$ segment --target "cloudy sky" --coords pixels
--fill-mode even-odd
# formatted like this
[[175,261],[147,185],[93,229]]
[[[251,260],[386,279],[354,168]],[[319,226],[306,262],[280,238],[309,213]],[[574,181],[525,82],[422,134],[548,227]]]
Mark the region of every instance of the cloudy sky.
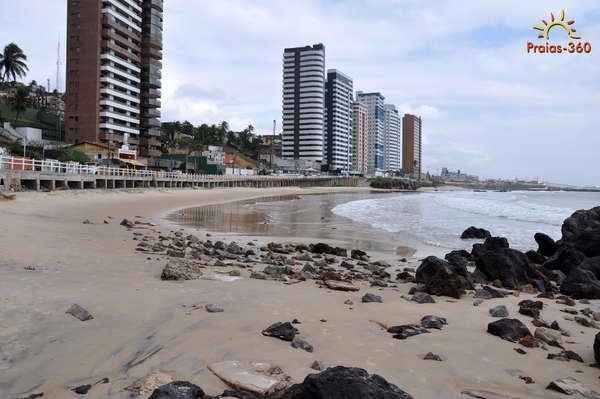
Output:
[[[260,132],[271,131],[274,118],[281,124],[281,73],[283,48],[322,42],[326,46],[327,68],[336,68],[353,77],[356,90],[383,92],[387,102],[396,104],[401,111],[419,113],[424,119],[424,162],[427,169],[437,172],[443,166],[489,177],[540,177],[549,181],[580,184],[600,184],[600,4],[599,0],[555,1],[490,0],[482,1],[442,0],[165,0],[165,66],[163,78],[163,120],[188,120],[194,123],[228,120],[235,129],[252,123]],[[0,43],[16,41],[29,56],[31,70],[28,78],[44,82],[50,77],[54,87],[57,40],[65,38],[66,0],[0,0]],[[533,25],[564,8],[581,37],[593,45],[592,55],[532,55],[525,52],[526,41],[537,41]],[[566,34],[556,29],[551,40],[566,43]]]

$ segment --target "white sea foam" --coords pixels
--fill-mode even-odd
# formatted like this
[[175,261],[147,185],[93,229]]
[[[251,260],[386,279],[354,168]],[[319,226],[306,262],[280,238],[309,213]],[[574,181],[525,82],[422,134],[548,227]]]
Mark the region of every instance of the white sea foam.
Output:
[[426,193],[353,201],[336,206],[332,211],[336,214],[391,233],[400,233],[411,236],[427,245],[449,248],[467,248],[473,243],[457,239],[466,227],[473,225],[489,229],[493,234],[507,237],[515,248],[529,249],[534,247],[533,235],[540,230],[558,239],[561,235],[560,228],[562,222],[576,210],[600,205],[600,193],[513,192],[509,193],[489,192],[488,193],[466,192],[455,192]]

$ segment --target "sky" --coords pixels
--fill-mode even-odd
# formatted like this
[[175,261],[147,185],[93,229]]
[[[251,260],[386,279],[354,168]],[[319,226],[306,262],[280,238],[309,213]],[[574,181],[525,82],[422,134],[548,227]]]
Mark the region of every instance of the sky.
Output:
[[[442,0],[165,0],[164,20],[163,121],[188,120],[194,124],[227,121],[234,130],[251,124],[261,133],[271,132],[274,119],[281,127],[282,57],[284,48],[319,43],[326,45],[326,67],[338,69],[353,78],[355,90],[380,92],[402,112],[415,113],[423,117],[423,161],[425,169],[438,174],[442,166],[486,177],[513,178],[539,178],[552,182],[600,186],[600,4],[599,0],[555,1],[490,0],[482,1]],[[21,46],[29,58],[30,72],[26,79],[45,83],[48,77],[54,89],[56,76],[57,42],[61,40],[63,57],[66,32],[66,0],[0,0],[0,45],[13,41]],[[583,41],[592,44],[592,54],[527,54],[527,41],[541,43],[533,26],[558,13],[563,8]],[[552,30],[551,43],[567,44],[567,35],[561,29]],[[64,64],[62,60],[60,86],[64,88]]]

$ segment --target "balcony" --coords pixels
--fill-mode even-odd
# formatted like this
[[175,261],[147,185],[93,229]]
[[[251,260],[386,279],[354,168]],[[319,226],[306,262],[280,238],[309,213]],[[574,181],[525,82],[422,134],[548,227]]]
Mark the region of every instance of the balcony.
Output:
[[[159,100],[150,98],[143,98],[142,101],[142,107],[145,108],[159,108],[161,107],[161,103]],[[145,93],[142,93],[142,98],[144,94]]]
[[155,118],[160,118],[161,114],[157,109],[150,108],[143,111],[142,115],[142,119]]
[[160,60],[162,60],[162,53],[160,50],[150,46],[148,44],[144,43],[142,51],[143,57],[146,58],[146,57],[155,59]]
[[161,124],[159,120],[157,119],[142,119],[141,124],[142,128],[146,128],[150,129],[154,127],[156,128],[160,128]]
[[142,38],[140,33],[132,30],[120,23],[117,19],[110,15],[104,13],[102,20],[103,26],[112,28],[116,30],[126,36],[138,42],[141,42]]
[[142,87],[142,95],[147,98],[150,99],[160,99],[161,97],[161,91],[158,89],[150,88],[146,87]]
[[153,47],[157,49],[162,50],[162,37],[159,35],[144,35],[143,39],[143,43],[149,46]]

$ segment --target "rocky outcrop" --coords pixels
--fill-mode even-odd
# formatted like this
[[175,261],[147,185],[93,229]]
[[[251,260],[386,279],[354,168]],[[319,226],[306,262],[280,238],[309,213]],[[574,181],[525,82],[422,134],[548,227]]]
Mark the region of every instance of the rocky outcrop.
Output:
[[491,233],[487,230],[482,228],[478,228],[473,226],[471,226],[464,231],[461,236],[461,239],[486,239],[490,237],[491,237]]
[[544,256],[549,257],[553,256],[556,252],[557,248],[556,242],[552,238],[547,235],[543,233],[537,233],[534,235],[534,239],[538,245],[538,253]]
[[297,384],[291,387],[281,394],[275,396],[273,399],[412,399],[412,396],[407,393],[378,375],[370,375],[367,371],[357,368],[350,368],[338,366],[326,370],[318,374],[311,374],[307,376],[302,384]]
[[564,245],[557,249],[559,250],[542,265],[545,270],[558,270],[567,275],[582,262],[585,260],[585,255],[571,245]]
[[516,319],[510,319],[506,318],[488,324],[487,332],[491,334],[512,342],[518,342],[522,338],[527,336],[531,336],[531,332],[529,330],[520,320]]
[[200,387],[188,382],[182,381],[176,381],[171,383],[161,386],[155,390],[149,398],[150,399],[202,399],[206,398],[205,394]]
[[469,275],[466,267],[457,266],[431,255],[423,260],[416,273],[416,282],[424,285],[424,291],[431,295],[447,296],[459,299],[463,295],[467,289],[474,288],[468,278]]
[[467,266],[470,266],[472,257],[468,251],[464,250],[455,250],[445,255],[444,259],[451,264],[462,269],[463,267],[466,271]]
[[577,268],[570,272],[568,276],[560,286],[560,291],[562,294],[570,296],[577,299],[600,299],[600,282],[590,270],[579,268]]
[[310,252],[317,254],[325,254],[338,256],[345,257],[347,256],[347,250],[343,248],[330,246],[329,244],[323,243],[317,243],[315,244],[311,244],[309,247]]
[[523,286],[530,284],[537,288],[541,291],[545,291],[547,278],[531,265],[527,256],[523,253],[517,250],[510,248],[507,240],[502,237],[493,237],[488,239],[482,244],[474,244],[472,254],[476,264],[476,272],[484,276],[489,281],[499,281],[503,287],[510,289],[518,289]]
[[600,206],[589,210],[581,210],[577,211],[563,222],[562,229],[562,239],[560,244],[565,244],[570,243],[577,249],[589,257],[600,256]]

